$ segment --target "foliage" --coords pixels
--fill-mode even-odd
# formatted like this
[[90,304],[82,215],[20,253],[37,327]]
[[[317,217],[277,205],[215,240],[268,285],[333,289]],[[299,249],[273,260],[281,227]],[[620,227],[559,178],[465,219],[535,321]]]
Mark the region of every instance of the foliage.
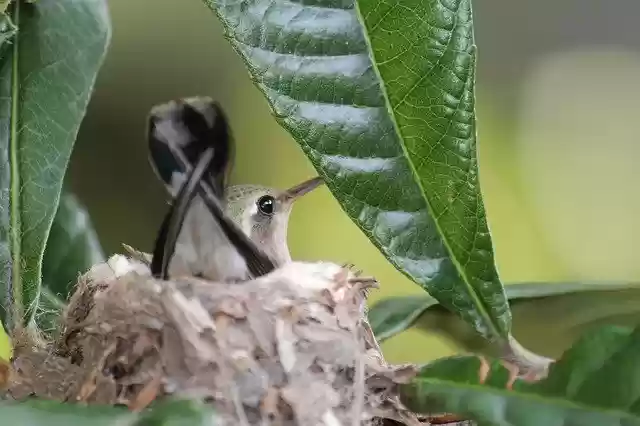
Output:
[[[404,330],[436,301],[468,322],[497,349],[496,354],[537,375],[544,375],[549,361],[525,350],[511,335],[511,311],[495,266],[493,247],[479,185],[476,147],[475,86],[476,47],[474,40],[471,0],[411,0],[402,2],[366,0],[309,0],[304,2],[267,0],[203,0],[221,20],[226,36],[247,65],[252,80],[264,94],[277,121],[288,130],[302,148],[344,210],[398,270],[406,274],[433,296],[413,297],[384,301],[369,314],[375,328],[387,336]],[[532,424],[527,413],[533,406],[513,406],[507,423],[503,400],[481,398],[494,392],[490,382],[478,383],[479,359],[471,357],[473,369],[454,360],[442,360],[426,366],[420,377],[404,389],[416,408],[449,410],[469,415],[485,424]],[[579,283],[576,288],[536,285],[529,288],[512,288],[516,298],[549,297],[585,290]],[[564,359],[576,356],[591,366],[599,361],[591,346],[579,343]],[[468,393],[438,392],[443,383],[473,384]],[[549,381],[555,380],[559,365],[571,374],[580,374],[581,364],[561,361],[553,370]],[[548,424],[563,417],[546,417],[541,409],[536,424]],[[581,402],[592,405],[584,411],[597,411],[597,399]],[[624,391],[611,382],[608,390],[611,395]],[[427,405],[435,394],[440,405]],[[470,402],[466,396],[472,392],[479,398]],[[506,398],[520,398],[501,389]]]
[[552,425],[608,426],[621,425],[640,425],[640,407],[637,402],[640,395],[640,382],[638,378],[640,350],[640,327],[634,330],[615,327],[609,327],[587,334],[550,368],[548,377],[533,384],[517,378],[511,385],[512,374],[498,361],[489,362],[475,356],[461,356],[438,360],[423,368],[416,379],[402,389],[403,402],[416,412],[453,412],[473,418],[479,426],[496,426],[519,425],[523,426]]
[[[76,282],[78,276],[86,271],[93,265],[106,259],[85,209],[71,193],[63,193],[60,204],[56,213],[48,240],[43,261],[43,284],[36,317],[36,323],[43,332],[48,333],[54,332],[58,325],[57,321],[72,288],[71,284]],[[11,350],[5,331],[0,329],[0,359],[9,359]]]
[[9,46],[4,46],[0,60],[0,111],[0,239],[3,243],[0,250],[0,282],[7,283],[2,288],[3,321],[9,330],[18,326],[32,323],[38,306],[41,289],[42,262],[46,243],[57,208],[64,175],[75,139],[110,38],[110,24],[105,2],[101,0],[62,0],[31,3],[14,1],[2,17],[6,23],[10,19],[17,28]]
[[[539,372],[547,361],[523,349],[512,337],[512,319],[508,300],[545,299],[583,292],[600,292],[598,306],[609,306],[608,295],[621,290],[636,291],[636,285],[596,287],[584,284],[511,286],[505,291],[496,268],[492,242],[479,183],[476,147],[475,82],[476,53],[471,0],[411,0],[400,2],[365,0],[203,0],[220,18],[227,37],[247,65],[251,78],[264,94],[278,122],[293,135],[344,210],[394,266],[432,295],[391,299],[374,306],[368,316],[381,340],[408,328],[427,311],[441,305],[471,325],[486,344],[498,349],[492,353]],[[2,318],[8,332],[25,325],[51,329],[77,274],[104,257],[82,206],[69,193],[61,199],[62,182],[72,148],[110,39],[110,24],[105,0],[0,1],[0,270]],[[608,328],[586,335],[550,367],[547,378],[532,384],[517,378],[498,361],[468,355],[444,359],[425,365],[415,379],[401,388],[404,401],[419,412],[449,411],[468,416],[482,425],[593,424],[640,424],[636,367],[640,329]],[[214,423],[215,415],[193,402],[170,402],[139,415],[119,408],[82,408],[32,401],[21,404],[1,404],[2,417],[18,424],[64,424],[91,420],[100,424],[170,425]]]
[[32,401],[24,403],[0,403],[0,415],[4,421],[10,424],[34,426],[65,426],[84,425],[89,422],[93,425],[104,426],[128,425],[133,426],[189,426],[193,425],[212,426],[217,423],[215,415],[211,409],[194,401],[184,401],[177,400],[162,403],[142,413],[131,412],[122,407],[89,407],[65,405],[46,401]]
[[79,275],[85,272],[94,264],[104,261],[105,257],[97,235],[89,218],[88,213],[80,202],[70,193],[63,193],[49,234],[42,265],[42,276],[43,284],[36,322],[41,329],[46,332],[54,331],[57,326],[56,321],[70,295]]
[[[599,319],[598,312],[609,318],[614,313],[622,313],[619,296],[622,292],[626,292],[625,297],[637,301],[640,297],[640,283],[595,283],[573,282],[561,282],[559,283],[521,283],[506,285],[505,289],[512,308],[519,302],[529,300],[536,301],[542,310],[544,305],[548,303],[549,299],[567,295],[577,295],[582,293],[588,296],[588,304],[576,307],[592,315],[594,320]],[[369,321],[379,342],[386,340],[407,329],[417,322],[420,317],[429,311],[439,307],[438,301],[426,293],[418,296],[406,296],[385,299],[372,306],[368,312]],[[459,346],[464,347],[464,340],[470,333],[465,333],[455,330],[448,330],[447,335],[459,342]],[[640,312],[640,305],[636,304],[635,314]],[[530,320],[535,322],[535,317]]]
[[99,243],[98,237],[89,218],[88,213],[76,197],[69,193],[63,193],[51,228],[43,262],[43,280],[46,286],[54,294],[63,300],[67,300],[73,285],[77,281],[77,277],[95,264],[105,260],[105,256]]
[[[506,340],[510,330],[510,314],[503,288],[496,273],[491,242],[477,178],[474,99],[475,50],[469,1],[454,5],[433,1],[416,1],[399,8],[383,2],[359,2],[364,28],[350,0],[318,0],[301,3],[270,0],[204,0],[220,17],[230,42],[247,63],[256,85],[263,91],[278,121],[292,133],[345,211],[397,268],[429,291],[443,304],[461,315],[487,337]],[[402,55],[391,52],[391,45]]]

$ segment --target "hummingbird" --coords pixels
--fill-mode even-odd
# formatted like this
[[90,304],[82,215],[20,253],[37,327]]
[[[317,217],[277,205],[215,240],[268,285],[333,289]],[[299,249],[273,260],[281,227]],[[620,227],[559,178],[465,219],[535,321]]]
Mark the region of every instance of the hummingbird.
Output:
[[162,278],[183,275],[199,276],[214,281],[242,281],[262,275],[291,261],[287,240],[288,221],[294,202],[324,183],[321,178],[315,177],[284,191],[257,185],[238,185],[227,187],[227,182],[233,163],[234,146],[227,119],[219,105],[207,97],[193,97],[165,103],[152,109],[148,119],[147,135],[151,165],[173,200],[159,231],[151,265],[152,273]]

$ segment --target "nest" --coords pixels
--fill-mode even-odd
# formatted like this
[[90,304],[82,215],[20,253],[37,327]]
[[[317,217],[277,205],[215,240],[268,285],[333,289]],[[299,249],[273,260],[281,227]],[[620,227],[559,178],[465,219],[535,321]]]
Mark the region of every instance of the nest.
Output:
[[39,348],[14,336],[14,356],[5,397],[19,400],[31,396],[62,401],[91,404],[125,404],[133,410],[140,410],[157,400],[170,396],[200,399],[212,404],[224,425],[358,425],[381,424],[386,418],[408,424],[419,424],[414,414],[404,409],[396,397],[396,384],[408,381],[416,372],[412,365],[391,366],[385,362],[366,320],[364,308],[370,280],[359,278],[351,268],[329,263],[293,262],[265,276],[244,283],[215,283],[191,277],[162,281],[152,278],[144,262],[117,255],[105,263],[96,265],[81,278],[62,318],[61,333],[51,344]]

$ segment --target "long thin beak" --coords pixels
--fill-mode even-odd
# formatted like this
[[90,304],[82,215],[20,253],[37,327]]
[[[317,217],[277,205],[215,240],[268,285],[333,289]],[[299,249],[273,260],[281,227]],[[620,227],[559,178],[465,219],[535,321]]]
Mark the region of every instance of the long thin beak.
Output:
[[283,192],[279,198],[283,201],[287,201],[292,202],[306,194],[312,191],[324,183],[321,177],[317,176],[293,187]]

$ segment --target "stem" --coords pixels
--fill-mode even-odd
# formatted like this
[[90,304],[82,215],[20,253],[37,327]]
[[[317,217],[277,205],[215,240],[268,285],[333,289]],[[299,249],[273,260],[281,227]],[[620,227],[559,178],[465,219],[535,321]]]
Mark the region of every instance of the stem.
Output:
[[518,367],[521,376],[527,376],[533,379],[541,379],[546,377],[550,364],[556,361],[555,360],[534,353],[523,347],[513,336],[509,335],[508,340],[503,348],[503,359],[513,364]]

